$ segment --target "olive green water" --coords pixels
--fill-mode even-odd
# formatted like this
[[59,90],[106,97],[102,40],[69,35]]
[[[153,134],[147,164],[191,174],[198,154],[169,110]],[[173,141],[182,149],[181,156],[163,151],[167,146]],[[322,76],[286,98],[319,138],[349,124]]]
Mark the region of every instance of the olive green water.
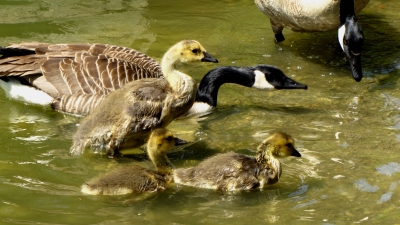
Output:
[[[157,59],[173,44],[182,39],[196,39],[220,61],[219,66],[231,65],[244,66],[259,64],[277,65],[289,76],[309,86],[308,90],[288,90],[264,92],[235,85],[224,85],[220,90],[218,109],[201,121],[180,119],[169,126],[177,135],[193,142],[182,150],[170,154],[171,161],[178,167],[195,164],[200,160],[217,153],[234,150],[241,153],[254,154],[257,145],[273,130],[286,131],[296,139],[296,144],[303,157],[283,159],[283,174],[279,183],[259,191],[236,193],[220,193],[216,191],[174,186],[164,192],[149,196],[87,196],[80,193],[80,185],[93,177],[109,170],[117,165],[134,163],[150,167],[150,163],[144,154],[118,160],[114,160],[88,154],[73,158],[67,154],[79,119],[38,106],[29,105],[9,99],[0,91],[0,140],[1,145],[0,164],[0,224],[252,224],[256,223],[341,224],[359,223],[370,224],[394,224],[400,221],[400,86],[400,3],[395,0],[373,0],[358,17],[366,38],[363,54],[364,79],[359,84],[353,80],[339,47],[336,31],[322,33],[304,34],[284,30],[286,41],[276,46],[268,20],[251,1],[164,1],[158,0],[72,1],[10,1],[0,0],[0,46],[13,42],[34,41],[56,43],[69,42],[109,43],[135,48]],[[202,76],[217,65],[199,63],[184,67],[185,71],[200,81]]]

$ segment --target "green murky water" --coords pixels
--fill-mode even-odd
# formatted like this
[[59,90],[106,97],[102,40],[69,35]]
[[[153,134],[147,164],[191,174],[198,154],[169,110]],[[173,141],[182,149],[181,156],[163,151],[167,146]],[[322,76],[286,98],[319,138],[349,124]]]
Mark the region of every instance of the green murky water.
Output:
[[[0,0],[0,44],[5,45],[12,42],[35,41],[56,43],[71,42],[110,43],[135,48],[159,60],[168,47],[182,39],[195,39],[201,42],[209,52],[219,59],[219,65],[238,65],[271,64],[280,67],[286,74],[309,86],[309,90],[294,90],[263,92],[233,85],[224,85],[220,90],[218,109],[202,121],[179,120],[169,126],[174,132],[194,143],[183,150],[168,155],[176,166],[192,165],[210,155],[231,150],[252,155],[260,142],[273,130],[287,131],[296,139],[298,147],[304,158],[283,160],[283,175],[280,182],[263,190],[243,193],[224,193],[186,187],[175,187],[144,199],[139,199],[131,195],[112,197],[83,195],[79,191],[80,185],[87,180],[122,163],[137,163],[144,166],[150,166],[144,155],[116,160],[86,154],[79,157],[70,157],[68,153],[72,136],[80,119],[54,112],[50,109],[26,104],[8,99],[0,91],[0,140],[2,152],[0,156],[0,224],[222,224],[279,223],[346,224],[353,223],[394,224],[400,221],[400,118],[400,27],[399,2],[395,0],[373,0],[358,17],[366,38],[363,55],[364,78],[359,84],[353,80],[338,45],[335,31],[322,33],[304,34],[284,30],[286,41],[278,45],[274,44],[268,20],[251,1],[166,1],[144,0],[38,1],[30,0],[12,1]],[[211,64],[192,64],[184,69],[199,81],[206,72],[217,65]]]

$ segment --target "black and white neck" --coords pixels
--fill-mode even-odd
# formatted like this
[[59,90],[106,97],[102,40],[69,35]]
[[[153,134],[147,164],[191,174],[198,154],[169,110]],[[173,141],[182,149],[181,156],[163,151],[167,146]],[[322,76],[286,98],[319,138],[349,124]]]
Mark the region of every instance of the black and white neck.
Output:
[[248,87],[264,90],[287,89],[307,89],[307,86],[299,83],[289,78],[279,69],[273,66],[265,65],[257,65],[259,66],[247,67],[237,67],[229,66],[216,68],[208,72],[201,81],[196,95],[196,99],[194,104],[187,114],[187,115],[200,114],[204,114],[211,111],[213,108],[217,106],[218,91],[221,85],[228,83],[233,83]]
[[355,15],[354,2],[353,0],[341,0],[340,5],[340,23],[338,31],[338,39],[342,49],[345,53],[350,64],[351,69],[353,78],[358,82],[362,79],[361,54],[363,42],[364,40],[363,33]]

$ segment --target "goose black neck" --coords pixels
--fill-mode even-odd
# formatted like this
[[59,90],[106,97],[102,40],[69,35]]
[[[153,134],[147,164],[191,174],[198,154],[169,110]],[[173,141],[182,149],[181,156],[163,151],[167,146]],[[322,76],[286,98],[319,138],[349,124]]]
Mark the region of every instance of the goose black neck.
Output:
[[345,24],[347,16],[354,16],[355,14],[354,0],[341,0],[340,3],[340,25],[341,25]]
[[27,49],[9,48],[5,48],[0,46],[0,53],[1,57],[0,58],[3,58],[15,56],[22,56],[26,55],[35,54],[35,51]]
[[196,102],[203,102],[215,107],[217,106],[217,101],[218,91],[221,85],[225,83],[233,83],[238,84],[244,86],[251,87],[254,83],[255,78],[253,71],[247,68],[227,67],[218,67],[208,72],[203,78],[200,83],[196,96]]

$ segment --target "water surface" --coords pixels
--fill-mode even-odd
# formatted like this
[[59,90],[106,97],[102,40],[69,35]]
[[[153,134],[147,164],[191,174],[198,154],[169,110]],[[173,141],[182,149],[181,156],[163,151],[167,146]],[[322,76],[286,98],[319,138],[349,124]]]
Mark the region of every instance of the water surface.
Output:
[[[400,182],[400,92],[398,92],[400,68],[400,29],[399,2],[394,0],[373,0],[358,17],[366,38],[363,54],[364,79],[358,83],[353,80],[348,66],[340,49],[335,31],[305,34],[284,30],[286,41],[275,45],[268,20],[251,1],[228,0],[222,1],[164,1],[156,0],[76,1],[12,1],[0,0],[0,44],[34,41],[57,43],[108,43],[135,48],[159,60],[171,45],[182,39],[195,39],[201,42],[209,52],[219,59],[219,66],[226,65],[248,66],[258,64],[269,64],[278,66],[289,76],[309,86],[308,90],[288,90],[264,92],[234,85],[221,86],[217,110],[201,121],[180,119],[169,126],[175,133],[193,142],[182,150],[170,154],[171,161],[178,167],[194,165],[200,160],[219,152],[234,151],[254,155],[257,145],[273,130],[285,131],[293,136],[303,157],[283,159],[283,176],[279,183],[259,191],[236,193],[221,193],[216,191],[174,186],[164,192],[144,197],[129,195],[115,197],[82,195],[79,190],[82,183],[121,164],[137,163],[143,166],[152,167],[144,154],[117,160],[86,154],[79,157],[70,157],[68,152],[73,134],[80,119],[53,111],[48,107],[35,106],[8,99],[0,90],[0,126],[2,149],[0,156],[0,220],[2,224],[239,224],[267,222],[276,223],[348,224],[353,223],[393,224],[399,222]],[[206,72],[218,65],[197,63],[183,68],[199,82]]]

